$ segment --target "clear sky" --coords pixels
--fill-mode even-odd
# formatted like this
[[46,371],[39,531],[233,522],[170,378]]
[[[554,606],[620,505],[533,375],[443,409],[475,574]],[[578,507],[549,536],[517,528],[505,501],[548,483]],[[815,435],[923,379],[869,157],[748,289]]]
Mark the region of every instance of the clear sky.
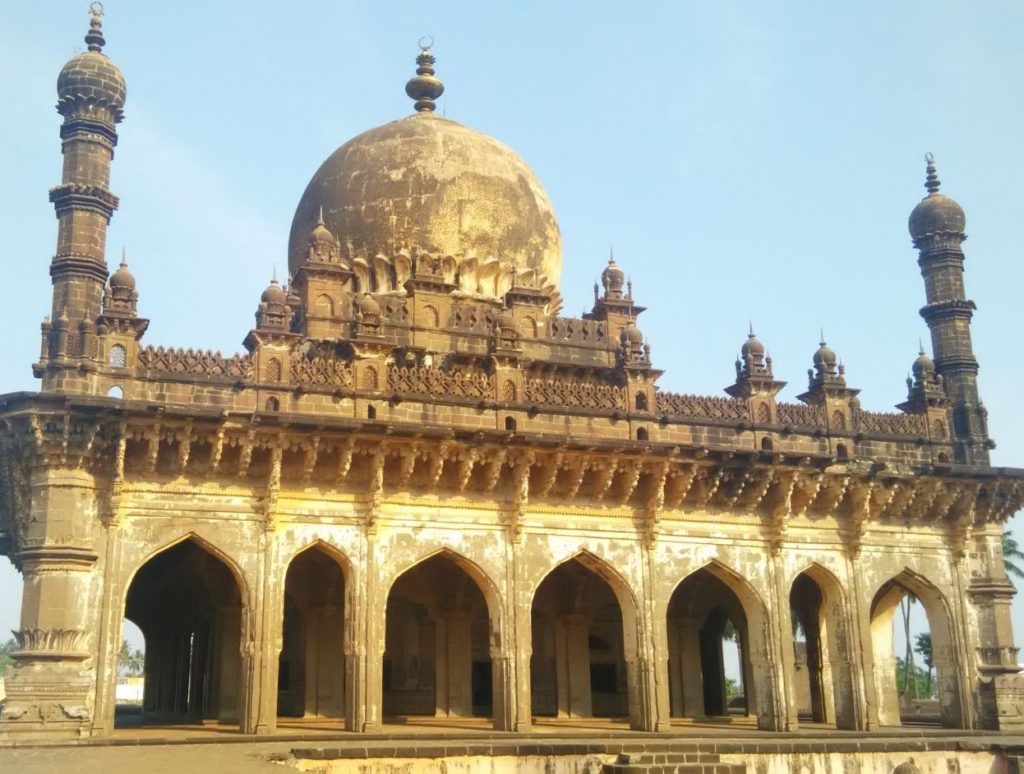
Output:
[[[649,2],[244,2],[108,0],[105,50],[126,74],[128,97],[111,183],[122,204],[111,225],[108,260],[113,266],[123,244],[139,283],[141,315],[153,319],[145,342],[238,351],[273,266],[284,267],[290,221],[302,191],[319,164],[352,135],[412,111],[402,87],[413,72],[419,36],[434,35],[444,114],[510,144],[534,168],[553,202],[564,237],[566,314],[580,314],[611,247],[633,281],[636,300],[650,309],[640,319],[666,390],[717,394],[734,378],[733,363],[750,321],[773,355],[776,375],[789,381],[783,400],[802,391],[821,327],[868,410],[888,410],[905,397],[904,379],[926,329],[918,314],[925,295],[906,227],[907,214],[924,194],[924,152],[935,152],[944,193],[959,199],[968,214],[967,288],[978,307],[973,332],[998,465],[1024,466],[1020,308],[1024,279],[1020,246],[1021,127],[1024,123],[1024,5],[1019,2]],[[49,0],[45,4],[4,0],[0,65],[5,87],[0,197],[6,296],[0,307],[0,392],[37,388],[29,367],[39,353],[39,323],[50,306],[48,269],[57,229],[46,189],[60,181],[59,117],[54,109],[56,76],[64,61],[82,48],[89,17],[85,0]],[[0,631],[16,627],[20,595],[17,574],[0,559]],[[1016,631],[1024,634],[1024,616],[1018,603]]]

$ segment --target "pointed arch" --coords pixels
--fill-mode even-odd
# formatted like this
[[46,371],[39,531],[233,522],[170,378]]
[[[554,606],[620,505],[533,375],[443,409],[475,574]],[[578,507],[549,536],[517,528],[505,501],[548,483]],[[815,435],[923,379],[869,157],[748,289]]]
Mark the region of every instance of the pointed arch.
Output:
[[121,598],[124,617],[139,626],[148,645],[145,666],[144,712],[215,719],[227,723],[244,723],[246,683],[252,677],[245,672],[240,643],[244,642],[250,602],[248,585],[240,566],[212,541],[191,530],[148,552],[129,575]]
[[[773,675],[767,609],[762,596],[746,578],[718,558],[710,558],[684,575],[673,588],[664,610],[669,642],[669,686],[672,714],[677,717],[698,717],[728,715],[737,712],[756,716],[759,728],[771,729],[777,726],[776,683]],[[738,693],[730,698],[725,664],[727,649],[723,643],[730,640],[734,643],[739,667]]]
[[476,583],[488,604],[489,611],[492,621],[496,622],[503,613],[503,600],[502,595],[497,584],[479,564],[464,554],[448,546],[443,546],[431,550],[406,564],[400,569],[393,573],[386,584],[382,584],[382,588],[386,587],[385,598],[389,594],[398,580],[409,571],[429,560],[439,556],[449,559],[458,567],[466,572]]
[[849,631],[846,594],[838,578],[832,571],[815,561],[809,561],[789,579],[789,612],[803,631],[803,651],[798,651],[796,623],[792,629],[793,663],[799,665],[790,684],[791,692],[789,699],[792,712],[808,711],[812,722],[834,722],[838,729],[856,729],[858,725],[855,695],[856,685],[852,672],[855,659],[851,649],[852,638]]
[[387,715],[410,716],[491,717],[496,729],[504,729],[508,715],[503,708],[507,698],[507,679],[501,663],[493,663],[493,653],[504,641],[504,606],[498,585],[478,563],[452,547],[444,546],[430,550],[401,566],[381,588],[383,594],[384,647],[381,656],[382,712]]
[[735,593],[748,617],[754,616],[760,622],[766,614],[766,607],[762,596],[750,582],[739,573],[718,558],[711,558],[693,569],[681,578],[676,584],[669,596],[673,595],[683,583],[701,571],[705,571],[722,582]]
[[280,649],[276,662],[277,716],[338,718],[345,717],[347,728],[352,725],[350,714],[352,686],[347,676],[351,671],[351,656],[355,627],[351,619],[354,601],[353,565],[344,552],[318,537],[291,552],[283,564],[282,593],[279,597]]
[[[576,717],[629,715],[631,728],[645,728],[644,708],[639,697],[644,676],[638,669],[639,629],[637,597],[626,578],[609,562],[585,548],[581,548],[555,562],[542,576],[531,591],[529,648],[531,652],[530,678],[531,706],[534,714]],[[525,637],[520,635],[520,647],[526,647]]]
[[293,550],[288,556],[284,558],[282,564],[286,571],[293,561],[308,550],[316,549],[321,551],[335,561],[341,569],[346,583],[351,583],[354,570],[354,565],[345,551],[322,538],[317,537],[308,541],[301,546]]
[[579,548],[574,552],[556,562],[539,578],[530,591],[531,599],[535,596],[542,583],[561,566],[573,561],[577,561],[600,577],[609,585],[616,597],[622,610],[623,617],[630,616],[631,622],[635,620],[636,613],[639,608],[638,598],[628,580],[609,562],[586,548]]
[[244,606],[249,598],[249,586],[245,574],[236,560],[214,542],[191,530],[163,543],[157,548],[151,550],[141,558],[127,575],[122,594],[122,607],[127,596],[127,592],[138,573],[140,569],[157,556],[186,541],[191,541],[223,563],[231,573],[239,590]]
[[878,587],[872,598],[870,610],[870,629],[878,710],[878,722],[882,725],[900,725],[901,721],[896,682],[895,654],[893,648],[893,628],[896,611],[904,596],[908,593],[920,601],[927,618],[932,639],[932,655],[937,677],[940,716],[942,725],[949,728],[962,728],[968,711],[963,702],[967,694],[962,678],[955,627],[955,615],[947,597],[929,578],[906,565]]

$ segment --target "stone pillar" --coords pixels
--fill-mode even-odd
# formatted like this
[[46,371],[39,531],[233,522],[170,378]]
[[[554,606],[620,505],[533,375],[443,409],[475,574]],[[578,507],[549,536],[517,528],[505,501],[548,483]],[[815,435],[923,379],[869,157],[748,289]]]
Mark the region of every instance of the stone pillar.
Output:
[[353,632],[353,650],[350,660],[354,680],[350,683],[353,689],[352,704],[361,708],[360,713],[353,713],[352,730],[367,731],[379,731],[382,727],[383,691],[382,674],[385,634],[387,597],[381,598],[379,572],[375,558],[376,541],[371,537],[366,540],[366,560],[362,569],[366,576],[365,590],[356,585],[358,601],[353,617],[359,622],[363,636]]
[[693,718],[701,718],[705,716],[703,692],[703,677],[700,646],[700,621],[692,618],[679,619],[678,635],[680,646],[678,658],[681,681],[682,702],[683,716]]
[[533,643],[532,630],[532,605],[529,599],[524,601],[519,599],[519,589],[513,591],[516,601],[511,611],[515,621],[515,641],[511,643],[515,669],[514,692],[513,698],[515,707],[514,728],[510,729],[520,733],[530,732],[532,725],[532,694],[531,679]]
[[[970,602],[974,609],[977,626],[973,629],[974,641],[966,644],[973,646],[979,666],[978,682],[974,699],[979,727],[987,729],[1018,730],[1024,728],[1024,681],[1018,661],[1019,650],[1014,644],[1011,614],[1011,602],[1017,591],[1006,576],[1002,557],[1001,528],[997,525],[974,537],[972,578],[963,603]],[[970,684],[966,675],[963,683]]]
[[216,713],[218,721],[226,723],[240,723],[243,698],[243,662],[241,650],[241,623],[242,611],[241,607],[230,605],[221,608],[217,624],[218,636],[214,638],[216,645],[212,655],[219,660],[216,683],[218,687]]
[[490,653],[492,681],[492,690],[493,724],[495,730],[508,731],[518,730],[515,721],[517,708],[516,703],[516,681],[515,677],[516,659],[514,654],[497,648],[491,648]]
[[[589,636],[589,617],[579,614],[568,614],[561,617],[564,633],[564,673],[566,680],[566,697],[565,713],[571,717],[592,717],[592,699],[590,677]],[[559,709],[561,715],[562,705],[560,694]]]
[[[444,614],[444,627],[440,629],[445,640],[444,654],[438,654],[439,673],[437,677],[437,685],[446,684],[447,705],[443,714],[450,716],[467,717],[472,716],[472,677],[471,620],[470,615],[464,611],[451,611]],[[438,700],[438,708],[440,712],[442,706]],[[439,671],[443,663],[444,673]]]
[[97,521],[95,483],[91,475],[79,469],[45,468],[32,475],[30,513],[25,515],[25,534],[13,558],[24,579],[20,627],[13,632],[17,644],[13,667],[6,680],[7,701],[0,710],[0,739],[75,738],[90,734],[93,718],[96,673],[94,664],[100,639],[99,624],[102,593],[102,568],[97,567],[98,555],[94,548],[94,530]]

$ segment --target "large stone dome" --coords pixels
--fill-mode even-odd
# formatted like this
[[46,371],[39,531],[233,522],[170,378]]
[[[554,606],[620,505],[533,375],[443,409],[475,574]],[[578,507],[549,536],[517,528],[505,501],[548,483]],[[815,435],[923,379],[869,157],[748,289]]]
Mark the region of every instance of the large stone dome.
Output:
[[289,268],[293,274],[306,262],[308,238],[321,213],[326,226],[340,241],[348,261],[360,257],[369,260],[379,253],[389,257],[401,250],[421,249],[439,256],[452,256],[459,263],[474,257],[477,265],[493,259],[518,275],[535,268],[539,285],[557,288],[561,270],[561,244],[558,226],[550,203],[538,179],[518,155],[499,141],[429,112],[421,112],[365,132],[340,147],[319,168],[305,190],[294,216],[289,241]]

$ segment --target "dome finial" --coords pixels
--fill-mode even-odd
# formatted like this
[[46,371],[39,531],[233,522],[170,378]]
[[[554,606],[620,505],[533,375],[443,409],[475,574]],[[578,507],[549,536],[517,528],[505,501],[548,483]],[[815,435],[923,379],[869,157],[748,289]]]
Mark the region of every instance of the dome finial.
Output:
[[123,245],[122,250],[122,254],[120,264],[120,268],[127,268],[126,251],[126,245]]
[[940,182],[937,176],[937,171],[933,155],[930,151],[925,154],[926,166],[926,179],[925,186],[930,196],[939,192]]
[[101,20],[104,13],[104,5],[96,0],[89,5],[91,17],[90,28],[84,40],[87,44],[89,51],[96,52],[101,52],[105,42],[102,32],[102,24]]
[[415,108],[417,112],[433,112],[436,108],[435,100],[441,96],[444,91],[444,85],[438,78],[434,77],[435,72],[433,66],[436,60],[430,50],[434,42],[432,36],[427,35],[420,38],[418,44],[422,52],[415,58],[418,65],[416,72],[418,74],[406,83],[406,92],[409,97],[415,100]]

